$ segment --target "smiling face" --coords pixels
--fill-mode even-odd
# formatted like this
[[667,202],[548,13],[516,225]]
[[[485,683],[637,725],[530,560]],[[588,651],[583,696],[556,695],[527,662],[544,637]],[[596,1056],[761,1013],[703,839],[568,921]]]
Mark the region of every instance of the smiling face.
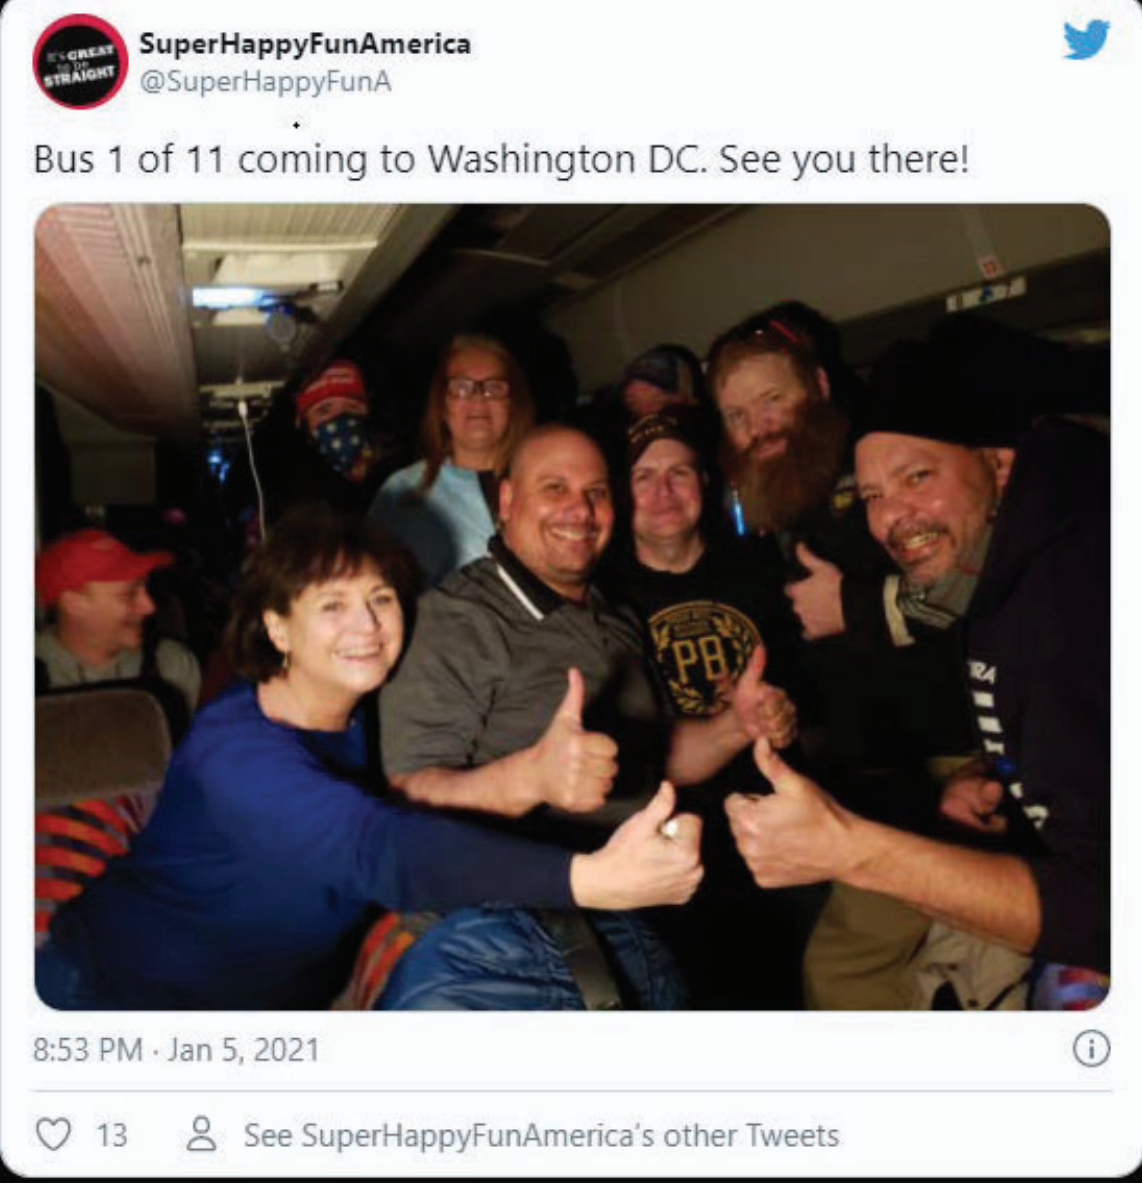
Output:
[[512,552],[543,582],[567,598],[578,600],[584,596],[591,575],[612,533],[614,516],[606,464],[600,451],[588,437],[570,429],[539,430],[522,445],[501,488],[500,507],[504,541]]
[[[512,409],[511,398],[489,398],[487,391],[479,390],[470,399],[462,400],[447,392],[444,399],[444,420],[449,434],[453,463],[464,468],[492,468],[498,451],[507,433]],[[502,361],[492,352],[474,347],[457,350],[449,359],[446,379],[468,379],[478,382],[486,380],[507,380],[507,375]]]
[[650,545],[685,541],[696,535],[703,505],[703,482],[695,452],[683,442],[664,437],[648,446],[632,466],[630,478],[633,513],[633,530],[637,544]]
[[155,606],[147,591],[146,578],[131,581],[90,581],[80,589],[66,592],[61,596],[59,606],[61,636],[67,640],[77,636],[81,639],[84,652],[97,662],[108,663],[123,651],[136,650],[142,645],[143,626],[147,618],[155,612]]
[[272,643],[288,660],[283,678],[305,703],[337,705],[353,701],[382,684],[399,657],[403,640],[403,616],[396,591],[372,564],[364,564],[358,571],[306,586],[292,602],[288,614],[264,613],[263,621]]
[[1011,449],[974,449],[918,437],[876,432],[863,437],[856,448],[856,472],[859,494],[865,503],[870,531],[917,587],[928,588],[957,568],[963,568],[991,519],[1008,476],[1013,453]]

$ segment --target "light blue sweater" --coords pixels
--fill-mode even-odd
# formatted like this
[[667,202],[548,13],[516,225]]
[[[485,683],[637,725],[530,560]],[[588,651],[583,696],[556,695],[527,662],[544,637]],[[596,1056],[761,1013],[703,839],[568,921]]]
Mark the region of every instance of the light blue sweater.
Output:
[[391,475],[379,489],[370,509],[370,516],[403,542],[412,550],[423,570],[427,586],[432,587],[461,566],[486,554],[488,541],[496,529],[483,494],[477,472],[445,462],[432,486],[426,492],[420,489],[426,462],[420,461]]

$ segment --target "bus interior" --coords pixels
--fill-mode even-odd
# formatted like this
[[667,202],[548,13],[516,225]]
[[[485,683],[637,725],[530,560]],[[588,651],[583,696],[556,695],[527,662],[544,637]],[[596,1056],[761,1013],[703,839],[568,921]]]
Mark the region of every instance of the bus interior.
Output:
[[160,629],[182,639],[208,672],[222,632],[239,563],[256,531],[257,491],[249,482],[249,438],[294,423],[293,396],[333,359],[350,358],[364,372],[374,426],[394,443],[394,466],[418,457],[417,429],[432,367],[442,347],[458,331],[480,331],[503,339],[527,372],[540,420],[564,420],[610,391],[629,360],[659,342],[680,343],[702,358],[716,335],[755,310],[791,298],[818,309],[840,326],[845,360],[860,375],[895,341],[923,336],[946,313],[966,309],[1064,344],[1083,361],[1086,380],[1072,410],[1109,424],[1111,268],[1109,225],[1098,209],[1083,205],[439,205],[283,204],[75,204],[51,206],[38,220],[35,243],[35,517],[37,545],[86,524],[102,525],[137,549],[169,548],[192,559],[154,582]]

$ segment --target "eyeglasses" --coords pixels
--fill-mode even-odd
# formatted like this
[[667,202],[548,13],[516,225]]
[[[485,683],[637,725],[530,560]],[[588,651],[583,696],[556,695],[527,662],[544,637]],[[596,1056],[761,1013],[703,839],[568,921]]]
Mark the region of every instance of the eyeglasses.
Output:
[[510,390],[510,382],[502,378],[494,378],[479,380],[463,377],[449,377],[446,382],[446,393],[449,398],[459,401],[466,402],[474,399],[478,396],[484,400],[502,400],[508,397]]

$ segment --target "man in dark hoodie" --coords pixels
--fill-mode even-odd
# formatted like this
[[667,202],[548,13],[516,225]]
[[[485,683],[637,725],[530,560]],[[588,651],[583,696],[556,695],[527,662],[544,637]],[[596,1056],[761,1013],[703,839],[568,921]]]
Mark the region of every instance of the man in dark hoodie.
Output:
[[759,885],[791,885],[825,878],[906,901],[928,916],[1035,958],[1053,995],[1047,1007],[1095,1003],[1107,990],[1109,966],[1109,651],[1109,443],[1105,436],[1067,421],[1046,421],[1021,434],[1009,400],[1018,351],[995,351],[976,327],[954,319],[938,327],[928,344],[906,343],[878,367],[856,450],[857,481],[872,533],[902,571],[895,627],[964,625],[968,682],[983,758],[945,787],[942,809],[963,832],[955,841],[928,838],[874,823],[840,806],[824,791],[761,747],[756,758],[778,793],[762,801],[735,800],[728,806],[738,846]]

